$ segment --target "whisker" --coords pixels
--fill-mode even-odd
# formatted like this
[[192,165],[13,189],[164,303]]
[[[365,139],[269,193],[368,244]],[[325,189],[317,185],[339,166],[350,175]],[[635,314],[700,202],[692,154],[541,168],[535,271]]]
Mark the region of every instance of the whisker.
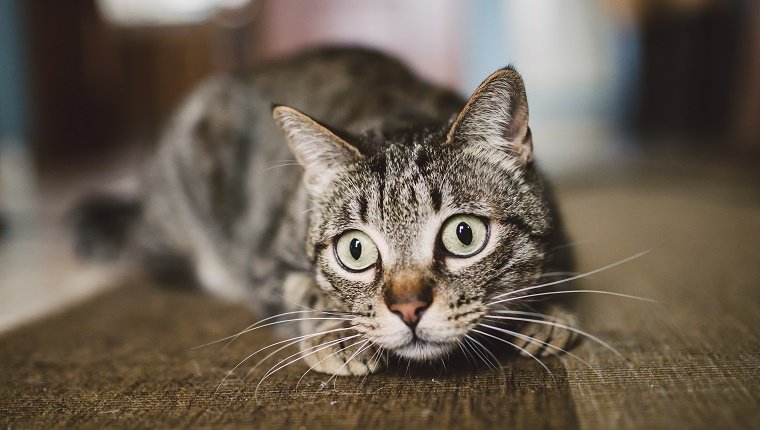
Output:
[[568,290],[552,291],[539,293],[535,293],[522,296],[508,298],[487,303],[488,306],[520,300],[543,296],[563,294],[590,293],[601,294],[633,299],[653,303],[657,303],[657,301],[652,299],[621,293],[599,290],[592,290],[580,289],[578,290]]
[[335,352],[318,361],[318,362],[308,368],[301,376],[298,381],[296,385],[296,390],[297,390],[303,378],[315,367],[336,354],[357,344],[361,342],[361,341],[357,342],[357,343],[350,345]]
[[542,278],[556,276],[575,276],[580,274],[580,272],[566,271],[557,271],[553,272],[547,272],[542,274],[537,278]]
[[[470,335],[465,334],[465,336],[481,348],[485,352],[491,356],[495,362],[493,370],[498,372],[503,373],[503,369],[499,364],[498,358],[487,348],[483,344],[473,337],[469,336]],[[490,358],[487,363],[491,363]]]
[[[192,349],[198,349],[231,339],[233,341],[242,335],[260,328],[280,323],[296,321],[308,320],[311,318],[297,319],[292,319],[274,322],[270,324],[260,325],[261,323],[283,316],[291,314],[301,313],[318,312],[327,313],[331,311],[320,311],[313,310],[309,311],[295,311],[287,312],[271,316],[258,321],[250,325],[240,332],[208,343],[191,348]],[[344,318],[347,320],[351,320],[351,318]]]
[[201,348],[208,346],[227,340],[231,338],[233,340],[243,334],[248,330],[255,327],[261,323],[270,320],[283,316],[291,314],[302,313],[306,313],[309,311],[293,311],[291,312],[286,312],[268,317],[257,321],[247,327],[241,331],[233,335],[224,338],[218,339],[214,341],[191,348],[193,350]]
[[[492,311],[498,313],[511,314],[520,315],[533,316],[543,318],[552,321],[556,321],[553,317],[549,315],[536,312],[521,311],[505,309],[501,309]],[[489,314],[485,316],[490,316]]]
[[[482,343],[473,337],[471,340],[481,349],[493,359],[493,370],[499,373],[504,373],[503,368],[500,364],[500,362],[496,356]],[[488,362],[491,363],[491,359],[489,357]]]
[[594,270],[581,274],[560,280],[524,288],[500,294],[494,297],[496,299],[516,294],[521,292],[535,289],[558,284],[572,281],[593,275],[600,272],[607,270],[626,263],[641,257],[649,253],[652,250],[645,250],[634,255]]
[[371,364],[373,360],[377,357],[377,362],[376,360],[375,366],[379,364],[379,358],[381,355],[382,348],[380,347],[379,346],[377,350],[367,362],[368,371],[364,376],[357,386],[357,387],[364,383],[364,382],[371,372]]
[[579,240],[556,246],[551,248],[552,251],[567,248],[573,247],[584,244],[596,242],[599,239],[586,239],[582,240]]
[[300,164],[294,160],[294,162],[284,163],[276,165],[271,166],[267,168],[264,170],[265,172],[276,168],[291,166],[300,166]]
[[491,366],[484,357],[476,348],[469,338],[465,338],[465,344],[469,349],[473,359],[474,363],[479,366],[477,359],[478,358],[485,363],[488,368],[491,369]]
[[470,358],[472,358],[472,363],[477,366],[479,361],[475,359],[475,357],[470,349],[472,346],[470,342],[465,343],[461,345],[465,348],[461,350],[466,353],[467,360],[468,364],[470,362]]
[[327,321],[331,320],[342,321],[350,321],[354,318],[332,317],[308,317],[304,318],[300,318],[290,319],[268,323],[244,330],[240,333],[223,338],[209,344],[217,343],[226,340],[235,338],[247,333],[266,327],[290,322],[311,321],[317,320],[320,321]]
[[556,346],[544,341],[525,335],[521,333],[506,329],[489,325],[484,323],[480,323],[477,325],[491,329],[534,343],[538,343],[545,346],[562,352],[578,360],[587,366],[601,378],[604,379],[601,373],[597,369],[592,366],[586,361],[571,352]]
[[308,310],[308,311],[324,313],[329,315],[342,316],[362,316],[356,313],[346,311],[328,310],[316,309],[288,299],[284,296],[285,295],[274,293],[279,297],[285,302],[302,309]]
[[330,333],[347,330],[351,328],[341,328],[337,329],[334,329],[317,333],[299,336],[276,342],[266,346],[248,355],[229,371],[222,380],[217,387],[216,390],[217,391],[234,371],[241,365],[252,357],[260,352],[282,343],[288,343],[285,347],[290,346],[301,341],[305,339]]
[[382,360],[383,354],[384,353],[386,353],[386,364],[387,362],[387,352],[384,347],[378,346],[378,351],[379,353],[376,360],[375,366],[379,366],[380,364],[380,360]]
[[[307,335],[308,337],[303,339],[299,339],[294,342],[288,344],[273,351],[266,356],[260,360],[246,372],[245,377],[247,377],[251,374],[262,364],[267,360],[281,351],[297,343],[315,336]],[[298,354],[309,350],[316,347],[312,346],[304,350],[300,350],[296,353],[292,354],[289,358],[294,356]],[[350,330],[350,327],[345,327],[347,328],[336,329],[332,332],[337,332],[341,331]],[[318,333],[317,336],[321,335],[326,333]],[[323,345],[324,343],[315,346]]]
[[576,333],[585,336],[590,339],[609,349],[621,358],[625,358],[619,351],[606,342],[591,334],[582,330],[556,322],[552,321],[541,320],[517,317],[499,316],[487,316],[483,318],[502,320],[507,320],[528,322],[532,322],[540,324],[549,325],[575,332]]
[[458,342],[460,346],[460,347],[465,354],[465,357],[469,365],[470,362],[471,364],[470,359],[472,359],[472,364],[476,366],[478,365],[478,363],[469,348],[471,347],[470,343],[462,343],[460,339]]
[[[270,358],[274,356],[280,352],[301,342],[306,339],[297,339],[282,346],[271,352],[261,359],[249,369],[248,370],[243,377],[243,380],[247,378],[258,368],[265,362]],[[296,355],[301,352],[300,351],[290,356]]]
[[469,357],[464,348],[462,345],[462,343],[461,339],[457,339],[457,344],[458,348],[459,348],[468,364],[471,364],[469,358]]
[[[318,352],[329,347],[360,336],[360,334],[357,334],[348,336],[337,339],[333,339],[298,351],[280,360],[266,372],[263,377],[268,377],[271,372],[275,372],[280,369],[279,365],[289,360],[294,357],[298,356],[310,351],[314,353]],[[282,367],[286,367],[312,354],[310,353],[298,358]]]
[[[257,385],[253,395],[256,397],[261,384],[268,378],[278,371],[292,364],[320,351],[345,341],[361,336],[361,334],[357,334],[348,337],[332,340],[309,348],[303,351],[291,355],[280,361],[267,371]],[[361,340],[344,348],[330,355],[331,356],[345,349],[363,342],[363,340]],[[279,364],[299,354],[300,356],[282,365]],[[314,348],[318,348],[306,354],[302,353]]]
[[372,346],[372,342],[367,338],[362,345],[357,349],[357,351],[352,354],[338,370],[334,372],[332,376],[320,387],[320,389],[330,383],[330,381],[337,378],[339,372],[344,368],[357,356],[364,351]]
[[549,368],[539,359],[535,356],[523,348],[511,342],[501,338],[482,331],[476,329],[472,329],[472,331],[476,332],[481,334],[495,339],[508,344],[524,352],[540,364],[549,374],[553,376],[553,374]]

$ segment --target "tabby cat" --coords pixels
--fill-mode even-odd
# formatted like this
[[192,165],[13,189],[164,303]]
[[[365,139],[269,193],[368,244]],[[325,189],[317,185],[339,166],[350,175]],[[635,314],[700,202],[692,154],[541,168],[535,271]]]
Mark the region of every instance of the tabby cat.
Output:
[[467,344],[473,347],[496,338],[530,356],[556,353],[569,344],[572,332],[545,321],[569,324],[573,316],[560,304],[531,302],[535,293],[546,291],[541,283],[569,270],[572,258],[547,185],[535,168],[526,94],[521,76],[510,66],[490,75],[467,100],[418,78],[400,62],[381,53],[355,48],[317,49],[258,68],[245,78],[216,77],[202,84],[180,105],[140,178],[140,189],[135,199],[92,199],[82,205],[76,220],[80,250],[88,256],[126,254],[162,274],[188,267],[202,287],[222,298],[249,303],[259,316],[280,314],[292,327],[304,361],[315,370],[332,374],[359,375],[378,370],[392,357],[415,361],[440,360]]

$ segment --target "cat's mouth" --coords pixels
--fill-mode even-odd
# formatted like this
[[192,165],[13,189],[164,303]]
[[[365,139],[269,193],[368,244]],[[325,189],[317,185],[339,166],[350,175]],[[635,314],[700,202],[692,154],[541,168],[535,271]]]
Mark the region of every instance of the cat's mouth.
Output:
[[393,353],[403,358],[416,361],[427,361],[436,359],[448,353],[455,348],[456,343],[448,342],[440,342],[424,340],[415,335],[411,340],[404,344],[392,349]]

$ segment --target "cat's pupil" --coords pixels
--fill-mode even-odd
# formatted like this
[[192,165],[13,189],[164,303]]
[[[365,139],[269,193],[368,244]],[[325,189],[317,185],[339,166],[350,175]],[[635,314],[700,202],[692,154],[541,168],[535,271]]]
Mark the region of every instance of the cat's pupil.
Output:
[[472,244],[473,237],[473,233],[471,228],[468,224],[464,222],[460,222],[457,226],[456,231],[457,236],[461,243],[468,245]]
[[361,256],[362,248],[361,241],[357,238],[353,238],[355,239],[352,239],[349,245],[349,250],[351,255],[355,260],[359,260],[360,256]]

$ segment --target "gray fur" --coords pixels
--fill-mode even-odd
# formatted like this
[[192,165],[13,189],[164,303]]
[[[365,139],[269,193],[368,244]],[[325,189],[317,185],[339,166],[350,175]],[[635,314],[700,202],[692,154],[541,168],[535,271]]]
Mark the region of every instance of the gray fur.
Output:
[[[355,364],[336,346],[306,358],[320,372],[362,374],[381,367],[368,352],[379,348],[412,360],[430,360],[449,353],[489,309],[487,303],[498,295],[532,285],[547,271],[568,269],[569,255],[552,255],[552,248],[566,243],[547,187],[534,166],[524,85],[518,73],[509,67],[493,74],[467,103],[451,92],[422,81],[394,59],[374,52],[356,49],[331,49],[314,51],[255,70],[248,79],[216,78],[205,82],[189,96],[170,123],[142,180],[143,213],[133,245],[143,255],[174,254],[190,261],[202,286],[229,300],[246,300],[261,317],[305,307],[349,313],[351,322],[302,322],[299,335],[348,324],[370,342]],[[441,223],[454,214],[473,214],[488,220],[491,235],[484,251],[470,259],[453,258],[440,246]],[[368,233],[380,248],[381,260],[366,273],[351,274],[339,269],[333,248],[338,235],[353,228]],[[405,282],[431,289],[434,299],[413,333],[384,303],[389,290]],[[332,334],[304,340],[304,350],[339,336]],[[272,120],[272,103],[288,106],[275,108]]]

